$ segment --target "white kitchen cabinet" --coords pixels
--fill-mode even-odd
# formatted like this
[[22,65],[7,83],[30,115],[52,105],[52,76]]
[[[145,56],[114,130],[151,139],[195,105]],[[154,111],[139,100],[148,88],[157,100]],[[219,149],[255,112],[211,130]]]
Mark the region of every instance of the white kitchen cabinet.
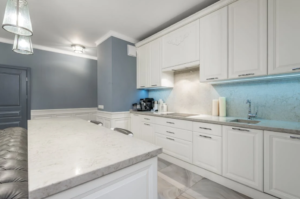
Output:
[[235,127],[223,126],[223,165],[223,176],[251,187],[261,191],[263,191],[263,131],[259,130],[248,129]]
[[218,174],[222,174],[222,138],[218,136],[214,136],[206,134],[194,132],[193,135],[193,163],[198,166],[205,169],[209,170]]
[[229,6],[229,78],[242,78],[247,77],[267,75],[267,0],[240,0],[230,5]]
[[200,19],[200,81],[202,82],[218,80],[227,79],[228,77],[228,8],[227,6],[206,16]]
[[140,116],[137,114],[135,114],[131,113],[131,131],[133,134],[135,138],[140,138],[141,129],[140,127],[141,123],[140,120]]
[[163,70],[181,69],[187,67],[199,65],[199,20],[195,21],[167,34],[167,35],[163,36],[162,56],[163,62]]
[[299,156],[300,148],[300,135],[287,134],[281,133],[271,132],[265,131],[264,134],[264,192],[265,192],[283,199],[300,199],[300,154]]
[[163,149],[163,153],[164,153],[182,160],[186,162],[192,163],[192,142],[190,142],[172,137],[171,136],[167,136],[156,133],[156,145],[161,146]]
[[153,144],[155,144],[155,133],[154,129],[153,124],[144,122],[142,122],[140,123],[141,127],[140,125],[141,132],[140,130],[139,138],[145,141],[149,142]]
[[150,46],[148,45],[144,45],[137,49],[137,87],[138,89],[142,89],[148,87],[150,83],[149,73],[150,63]]
[[269,53],[268,62],[268,74],[274,74],[285,73],[300,72],[300,55],[299,57],[300,49],[300,10],[299,12],[300,4],[300,0],[268,0],[268,27],[269,25],[268,34]]

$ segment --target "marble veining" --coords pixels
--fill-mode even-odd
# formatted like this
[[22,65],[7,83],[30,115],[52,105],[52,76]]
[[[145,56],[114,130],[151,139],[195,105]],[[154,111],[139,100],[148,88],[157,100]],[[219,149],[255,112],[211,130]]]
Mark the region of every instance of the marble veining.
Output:
[[248,107],[246,104],[246,100],[248,99],[252,100],[253,112],[258,110],[258,118],[263,118],[269,120],[274,120],[296,122],[300,122],[300,89],[300,77],[288,78],[289,79],[262,80],[254,82],[244,82],[232,83],[213,85],[205,83],[200,83],[199,78],[199,70],[193,69],[192,72],[188,71],[176,72],[174,79],[174,89],[152,90],[149,91],[149,97],[156,99],[154,100],[163,99],[168,105],[169,111],[176,112],[202,114],[211,115],[212,111],[212,100],[222,96],[227,98],[227,116],[232,117],[246,117]]
[[300,135],[300,123],[298,122],[279,121],[271,120],[255,119],[256,121],[260,121],[259,123],[255,124],[246,124],[231,122],[232,120],[239,119],[245,119],[247,118],[231,117],[220,117],[208,115],[199,115],[187,117],[183,117],[177,116],[167,115],[163,113],[144,112],[130,111],[137,114],[144,115],[148,115],[156,117],[160,117],[176,119],[191,121],[196,122],[200,122],[216,124],[230,126],[245,128],[255,129],[260,130],[273,131],[282,133],[286,133]]
[[74,119],[59,119],[37,120],[29,121],[29,126],[28,130],[29,136],[28,140],[29,178],[29,190],[31,199],[36,199],[43,198],[68,189],[111,173],[151,158],[163,152],[161,148],[150,143],[121,134],[100,126],[94,125],[83,120]]

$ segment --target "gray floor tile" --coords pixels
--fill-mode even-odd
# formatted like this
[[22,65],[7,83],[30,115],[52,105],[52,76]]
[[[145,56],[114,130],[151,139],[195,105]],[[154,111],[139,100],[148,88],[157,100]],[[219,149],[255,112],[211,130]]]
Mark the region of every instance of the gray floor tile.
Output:
[[165,180],[159,177],[158,178],[158,199],[174,199],[183,193],[183,190],[181,190],[178,188],[174,186]]
[[171,165],[173,163],[170,163],[162,159],[158,158],[158,168],[157,166],[158,170],[159,171]]
[[202,179],[202,180],[195,184],[192,188],[188,189],[185,193],[193,197],[193,199],[252,199],[248,197],[232,190],[214,182],[207,179]]
[[202,178],[202,177],[178,166],[173,164],[161,170],[160,169],[160,173],[176,181],[187,188],[192,187],[195,183],[199,182]]

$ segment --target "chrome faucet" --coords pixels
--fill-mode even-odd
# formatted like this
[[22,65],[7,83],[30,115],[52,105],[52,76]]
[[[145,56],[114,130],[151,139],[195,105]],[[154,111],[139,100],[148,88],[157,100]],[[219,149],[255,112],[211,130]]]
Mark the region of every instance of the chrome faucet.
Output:
[[251,100],[248,99],[246,102],[246,104],[249,104],[248,115],[248,119],[250,119],[251,121],[251,119],[256,117],[257,115],[257,111],[254,115],[251,111]]

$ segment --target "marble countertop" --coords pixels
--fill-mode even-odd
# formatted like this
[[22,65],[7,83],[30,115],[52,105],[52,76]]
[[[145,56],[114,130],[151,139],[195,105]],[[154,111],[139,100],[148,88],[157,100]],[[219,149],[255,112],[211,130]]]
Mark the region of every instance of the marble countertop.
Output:
[[198,115],[186,117],[174,116],[170,115],[166,115],[166,113],[141,112],[139,111],[131,111],[131,113],[160,117],[184,120],[196,122],[200,122],[216,124],[245,128],[248,128],[260,130],[272,131],[284,133],[295,134],[300,135],[300,123],[298,122],[279,121],[273,120],[256,119],[252,119],[260,122],[256,124],[246,124],[231,122],[232,120],[239,119],[245,119],[247,118],[229,117],[220,117],[208,115]]
[[118,133],[106,128],[89,123],[83,120],[71,118],[73,119],[58,119],[36,120],[29,121],[28,133],[29,185],[29,193],[31,199],[38,199],[46,197],[71,188],[81,184],[98,178],[108,174],[151,158],[163,152],[161,148],[153,144]]

